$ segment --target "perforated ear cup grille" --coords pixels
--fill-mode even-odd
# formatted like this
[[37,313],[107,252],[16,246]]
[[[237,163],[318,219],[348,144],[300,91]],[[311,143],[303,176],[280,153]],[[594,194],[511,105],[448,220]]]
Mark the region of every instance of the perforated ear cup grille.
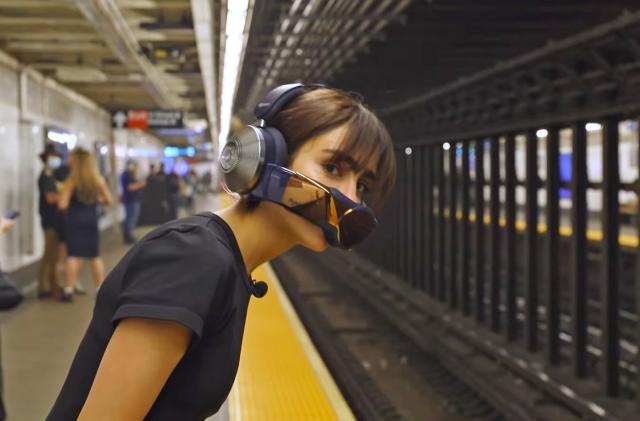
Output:
[[230,138],[221,153],[219,165],[226,185],[231,191],[243,194],[254,188],[258,180],[265,158],[265,153],[264,140],[260,129],[252,126],[246,126]]

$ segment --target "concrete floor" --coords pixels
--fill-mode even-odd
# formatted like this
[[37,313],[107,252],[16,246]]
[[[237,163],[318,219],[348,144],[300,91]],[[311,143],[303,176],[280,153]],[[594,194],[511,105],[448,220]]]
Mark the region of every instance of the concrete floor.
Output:
[[[0,331],[2,342],[2,365],[4,373],[4,399],[8,415],[8,421],[39,421],[45,418],[52,406],[60,390],[78,346],[84,334],[91,317],[94,303],[94,288],[88,264],[85,264],[81,273],[80,281],[87,291],[87,295],[75,295],[73,303],[69,304],[51,300],[35,300],[35,291],[30,293],[24,303],[18,309],[3,316],[0,320]],[[119,237],[114,236],[102,250],[102,254],[107,274],[129,248],[122,244]],[[207,197],[196,201],[196,210],[215,210],[219,208],[218,199],[214,197]],[[152,227],[136,229],[136,234],[139,238]]]

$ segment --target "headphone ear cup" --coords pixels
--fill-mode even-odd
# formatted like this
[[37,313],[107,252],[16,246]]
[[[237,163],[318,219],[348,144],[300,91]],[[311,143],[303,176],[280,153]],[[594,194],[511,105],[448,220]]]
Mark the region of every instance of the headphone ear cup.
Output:
[[263,129],[262,130],[264,135],[266,152],[265,155],[265,163],[271,163],[285,167],[288,165],[288,154],[286,142],[281,132],[273,127],[268,127]]
[[249,191],[255,187],[260,177],[263,167],[261,163],[266,157],[262,151],[270,149],[265,145],[264,136],[264,131],[260,128],[252,126],[246,126],[241,130],[237,132],[229,138],[222,151],[218,162],[223,178],[224,182],[228,189],[237,193],[243,194]]

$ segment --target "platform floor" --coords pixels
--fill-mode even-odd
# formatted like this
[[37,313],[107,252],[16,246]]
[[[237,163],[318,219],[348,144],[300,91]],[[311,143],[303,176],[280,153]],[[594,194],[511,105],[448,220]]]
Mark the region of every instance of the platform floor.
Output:
[[[219,413],[208,419],[212,421],[267,420],[354,420],[353,416],[303,328],[274,274],[267,264],[255,270],[254,277],[266,281],[271,289],[263,299],[252,299],[247,320],[240,366],[236,382],[228,400]],[[4,377],[4,395],[9,421],[35,421],[44,419],[58,394],[78,345],[90,320],[94,301],[94,289],[87,264],[82,272],[80,281],[87,290],[87,295],[76,296],[72,305],[50,300],[36,300],[32,291],[25,302],[18,310],[2,316],[0,323]],[[102,251],[107,273],[129,249],[115,237]],[[209,197],[196,203],[197,210],[216,210],[222,204],[219,197]],[[151,228],[139,228],[135,234],[141,236]]]

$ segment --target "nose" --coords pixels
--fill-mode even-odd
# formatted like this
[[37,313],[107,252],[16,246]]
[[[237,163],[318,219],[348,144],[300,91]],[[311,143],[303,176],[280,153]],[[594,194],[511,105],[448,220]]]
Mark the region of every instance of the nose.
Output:
[[360,203],[360,198],[358,197],[357,186],[358,182],[357,178],[353,177],[349,177],[342,182],[337,187],[340,191],[343,194],[347,197],[352,201],[356,203]]

